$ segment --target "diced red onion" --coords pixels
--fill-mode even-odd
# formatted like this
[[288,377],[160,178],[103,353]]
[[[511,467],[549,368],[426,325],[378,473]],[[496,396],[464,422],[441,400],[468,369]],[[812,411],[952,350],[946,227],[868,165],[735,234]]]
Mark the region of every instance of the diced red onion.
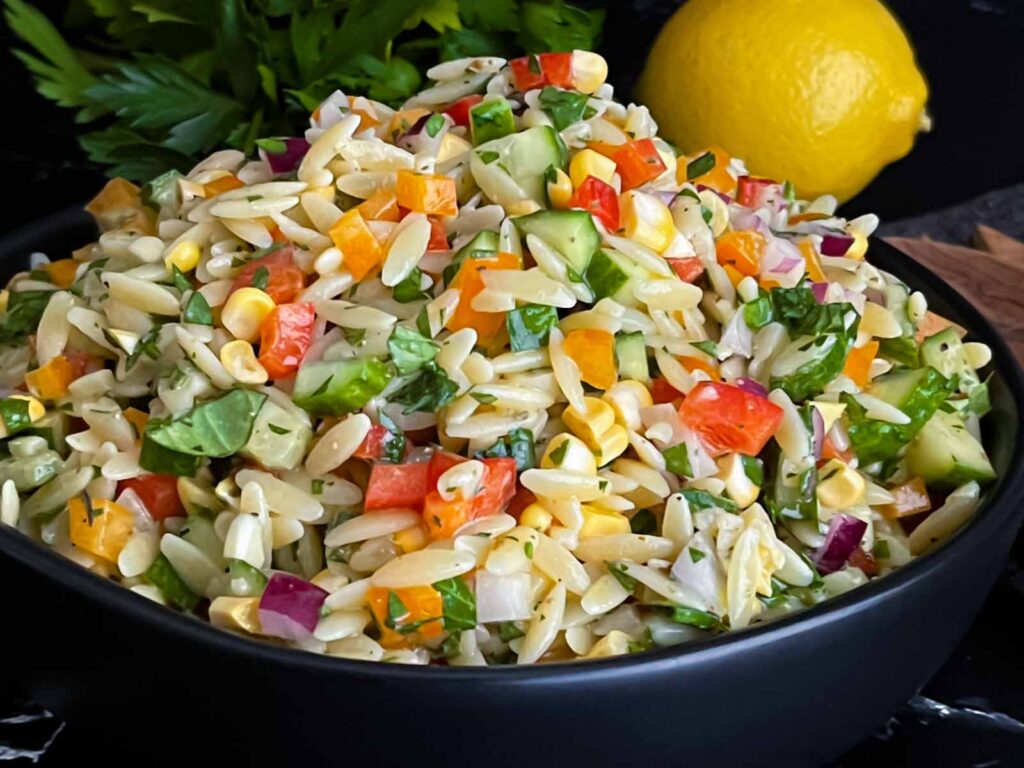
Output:
[[728,205],[733,202],[733,198],[729,195],[702,184],[697,184],[696,188],[698,192],[709,190],[713,192]]
[[764,386],[754,379],[743,377],[739,377],[732,383],[739,388],[751,394],[764,398],[768,398],[768,391]]
[[[396,145],[413,153],[430,152],[436,153],[439,148],[445,134],[454,123],[450,117],[443,113],[428,113],[417,120],[409,130],[399,136],[395,141]],[[432,137],[426,130],[427,123],[436,114],[440,114],[444,122],[440,129]]]
[[766,223],[758,216],[753,212],[747,209],[738,207],[734,207],[730,209],[730,224],[734,230],[740,231],[744,230],[748,230],[760,232],[764,234],[768,228]]
[[826,574],[842,569],[853,551],[857,548],[867,528],[866,522],[854,516],[845,514],[836,514],[830,521],[825,541],[815,553],[813,558],[819,572]]
[[845,255],[854,242],[854,238],[844,233],[831,233],[822,235],[821,252],[824,256],[840,257]]
[[770,237],[763,258],[760,274],[762,278],[777,281],[782,287],[789,288],[794,287],[800,283],[806,270],[806,263],[797,246],[788,240],[782,238]]
[[818,408],[811,406],[812,437],[812,444],[814,456],[816,460],[821,460],[825,435],[824,422],[823,418]]
[[433,113],[429,113],[422,116],[406,131],[398,136],[395,140],[396,146],[412,151],[417,146],[419,137],[424,130],[427,122]]
[[268,581],[259,603],[259,615],[262,632],[267,635],[302,642],[310,638],[320,618],[321,608],[328,594],[325,590],[299,577],[283,572],[275,572]]
[[311,145],[305,138],[293,137],[281,139],[285,146],[285,151],[281,153],[270,153],[260,148],[259,155],[268,164],[272,172],[276,175],[290,173],[298,167]]
[[811,286],[812,291],[818,304],[824,304],[829,287],[829,283],[825,282],[814,282]]

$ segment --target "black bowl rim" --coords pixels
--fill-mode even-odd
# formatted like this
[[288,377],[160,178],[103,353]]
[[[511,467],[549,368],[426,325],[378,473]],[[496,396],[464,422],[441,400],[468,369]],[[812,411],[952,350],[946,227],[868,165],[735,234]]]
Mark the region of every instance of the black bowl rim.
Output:
[[[451,680],[479,683],[513,684],[539,680],[552,684],[587,681],[599,677],[607,681],[643,674],[658,674],[784,641],[788,637],[810,633],[823,626],[851,618],[926,580],[945,564],[1012,521],[1022,511],[1017,507],[1024,493],[1024,434],[1018,414],[1018,431],[1008,470],[986,494],[983,504],[971,521],[935,551],[917,559],[897,571],[809,609],[737,632],[626,656],[581,662],[564,662],[539,665],[478,667],[447,667],[395,664],[347,659],[299,651],[236,635],[154,603],[109,580],[104,580],[17,531],[0,526],[0,551],[41,575],[77,591],[82,596],[164,632],[259,661],[316,673],[394,680],[409,683]],[[951,286],[933,272],[883,240],[872,238],[872,251],[885,250],[897,260],[899,276],[914,288],[937,294],[953,308],[971,334],[987,343],[993,351],[993,366],[1012,393],[1024,396],[1024,376],[1007,344],[989,321]],[[80,208],[75,207],[21,227],[0,238],[0,261],[12,257],[12,253],[38,243],[40,230],[59,231],[88,221]]]

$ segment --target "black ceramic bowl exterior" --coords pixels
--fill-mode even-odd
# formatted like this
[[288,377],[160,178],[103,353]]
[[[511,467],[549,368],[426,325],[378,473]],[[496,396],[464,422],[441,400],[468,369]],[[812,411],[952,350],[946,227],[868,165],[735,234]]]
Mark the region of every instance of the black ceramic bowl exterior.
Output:
[[[183,764],[224,760],[240,766],[400,765],[639,766],[815,766],[845,750],[882,723],[939,668],[964,634],[1002,567],[1021,520],[1024,460],[1018,402],[1024,383],[1008,349],[987,321],[939,278],[881,241],[872,243],[872,260],[924,292],[935,310],[958,321],[994,350],[993,413],[986,420],[986,443],[999,475],[977,517],[941,549],[890,576],[796,616],[713,640],[606,661],[525,668],[428,668],[347,661],[280,649],[231,635],[146,601],[114,583],[105,582],[10,529],[0,530],[0,582],[3,586],[3,666],[0,681],[67,718],[80,743],[96,743],[95,755],[114,765],[133,760]],[[11,273],[32,249],[58,253],[93,236],[85,217],[71,211],[10,235],[0,245],[0,263]]]

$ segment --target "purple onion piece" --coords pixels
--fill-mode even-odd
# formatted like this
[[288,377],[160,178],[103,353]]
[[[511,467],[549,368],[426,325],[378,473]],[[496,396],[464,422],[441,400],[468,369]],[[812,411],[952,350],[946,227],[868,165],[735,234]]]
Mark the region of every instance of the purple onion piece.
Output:
[[697,184],[696,188],[698,192],[706,190],[712,191],[714,193],[728,205],[733,202],[733,198],[729,195],[702,184]]
[[269,580],[259,602],[259,617],[263,634],[300,642],[309,639],[319,620],[321,608],[328,594],[324,589],[291,574],[276,571]]
[[419,144],[420,135],[424,130],[427,122],[434,113],[429,113],[422,116],[404,133],[398,136],[395,140],[395,145],[410,151],[417,151]]
[[830,284],[826,282],[816,282],[811,284],[811,289],[818,304],[824,304],[827,292]]
[[841,569],[860,542],[867,527],[867,523],[854,516],[845,514],[836,514],[830,521],[825,541],[815,553],[813,559],[819,571],[823,574],[828,574]]
[[285,145],[285,151],[281,153],[270,153],[260,149],[260,156],[269,166],[273,174],[278,175],[292,172],[298,167],[311,145],[305,139],[300,137],[282,138],[281,140]]
[[812,437],[812,443],[814,456],[816,461],[821,459],[825,435],[824,422],[823,418],[818,408],[811,406]]
[[671,206],[671,205],[677,196],[677,193],[668,191],[658,190],[652,193],[667,206]]
[[739,388],[751,394],[764,398],[768,398],[768,391],[762,384],[751,378],[742,377],[737,379],[732,383]]
[[831,233],[822,235],[821,252],[824,256],[840,257],[845,255],[854,242],[854,238],[844,233],[840,234],[834,234]]

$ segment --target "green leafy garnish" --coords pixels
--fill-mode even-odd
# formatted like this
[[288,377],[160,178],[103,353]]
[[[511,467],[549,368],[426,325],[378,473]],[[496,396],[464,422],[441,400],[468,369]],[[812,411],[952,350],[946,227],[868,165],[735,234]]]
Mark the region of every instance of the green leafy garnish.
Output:
[[588,99],[588,95],[572,90],[563,90],[546,85],[541,91],[539,101],[541,107],[550,117],[555,126],[556,130],[561,131],[571,125],[580,121],[583,117]]
[[404,326],[395,326],[391,337],[387,343],[392,360],[400,374],[404,375],[415,372],[434,359],[440,348],[435,342]]
[[0,344],[15,343],[23,342],[27,335],[36,331],[43,312],[54,292],[50,291],[9,291],[8,296],[8,303],[7,308],[0,320]]
[[421,288],[422,282],[422,273],[420,269],[414,268],[406,278],[394,286],[393,291],[394,300],[400,303],[408,303],[429,297]]
[[625,590],[632,593],[636,588],[638,581],[627,573],[625,565],[621,563],[608,560],[605,564],[609,571]]
[[679,492],[686,500],[691,510],[696,511],[713,508],[718,508],[730,513],[739,513],[739,506],[734,502],[723,497],[717,497],[706,491],[694,489],[685,489]]
[[690,557],[692,563],[697,564],[706,557],[706,553],[701,550],[697,549],[693,547],[688,547],[688,553]]
[[475,596],[464,579],[459,576],[436,582],[432,586],[442,594],[444,628],[449,631],[470,630],[476,628],[476,607]]
[[688,449],[685,443],[680,444],[664,449],[662,452],[668,471],[681,477],[693,477],[694,474],[688,453]]
[[266,290],[269,282],[269,272],[268,268],[264,266],[260,266],[254,273],[251,280],[251,286],[260,290]]
[[557,324],[558,320],[557,310],[551,306],[532,304],[527,304],[509,311],[506,315],[506,324],[512,351],[520,351],[540,348],[547,346],[551,328]]
[[203,599],[191,591],[174,569],[170,562],[163,554],[159,554],[144,574],[146,579],[153,585],[157,587],[168,601],[182,610],[191,611],[195,609]]
[[126,363],[126,369],[131,370],[143,354],[153,360],[159,359],[161,351],[158,342],[161,326],[154,326],[140,338],[132,352],[127,356]]
[[912,336],[902,336],[900,337],[880,340],[878,354],[882,357],[899,364],[912,368],[918,367],[920,363],[920,352],[917,344]]
[[512,621],[507,621],[498,623],[498,634],[502,642],[507,643],[512,640],[525,636],[525,632]]
[[6,436],[12,435],[31,426],[32,422],[29,411],[29,401],[19,398],[5,398],[0,401],[0,417],[6,429]]
[[452,401],[458,391],[458,385],[432,360],[421,366],[418,376],[390,396],[390,401],[405,406],[403,413],[408,414],[418,411],[425,412],[435,412]]
[[656,534],[657,530],[657,521],[653,513],[647,509],[637,511],[630,520],[630,526],[631,532],[636,534],[651,535]]
[[711,152],[707,152],[687,163],[686,169],[687,180],[691,181],[710,172],[715,168],[716,162],[715,155]]
[[188,301],[183,312],[182,318],[183,322],[212,326],[214,324],[212,311],[210,305],[202,294],[198,291],[194,291]]
[[570,444],[569,440],[563,440],[562,443],[549,454],[549,458],[554,466],[558,467],[562,465],[568,450]]
[[683,624],[706,630],[724,630],[725,626],[719,618],[712,613],[683,606],[674,606],[671,615],[672,620],[676,623]]
[[517,428],[512,430],[506,435],[498,439],[496,443],[484,451],[477,451],[475,458],[515,458],[517,471],[521,472],[536,466],[534,439],[531,431],[523,428]]
[[181,416],[169,419],[153,419],[148,422],[144,435],[147,439],[171,451],[194,456],[209,457],[225,457],[233,455],[244,447],[249,438],[255,418],[267,396],[261,393],[243,389],[235,389],[215,399],[197,405]]

